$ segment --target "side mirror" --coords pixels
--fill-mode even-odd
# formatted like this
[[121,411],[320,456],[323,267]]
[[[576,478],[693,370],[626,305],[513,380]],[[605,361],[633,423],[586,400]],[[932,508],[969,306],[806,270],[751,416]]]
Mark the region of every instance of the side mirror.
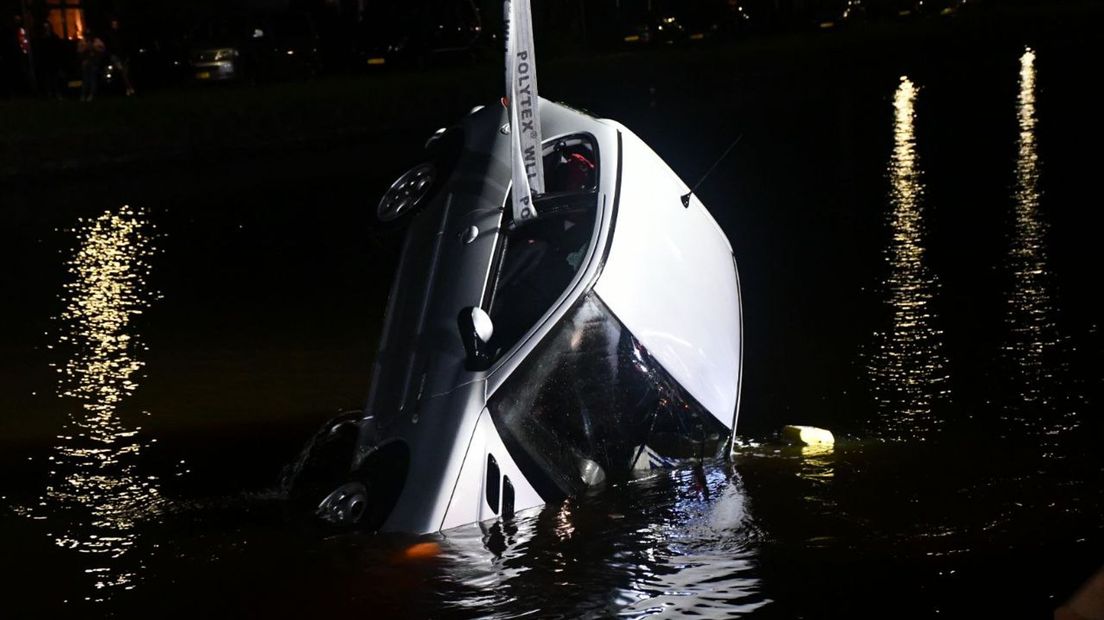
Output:
[[493,324],[491,318],[481,307],[468,307],[461,311],[458,318],[458,326],[461,339],[467,355],[467,365],[470,370],[478,370],[485,369],[491,363],[491,352],[488,345],[493,333]]

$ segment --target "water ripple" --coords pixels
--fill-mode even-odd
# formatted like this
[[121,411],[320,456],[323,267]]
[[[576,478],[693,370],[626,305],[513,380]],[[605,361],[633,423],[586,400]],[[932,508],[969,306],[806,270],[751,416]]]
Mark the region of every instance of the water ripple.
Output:
[[1052,280],[1047,249],[1048,223],[1041,210],[1041,163],[1037,148],[1036,77],[1036,52],[1028,47],[1020,58],[1019,93],[1017,99],[1018,134],[1015,184],[1013,190],[1014,228],[1006,263],[1012,284],[1006,295],[1006,315],[1007,337],[1002,347],[1008,378],[1016,398],[1006,404],[1004,416],[1013,428],[1020,428],[1039,437],[1052,448],[1058,436],[1077,427],[1077,399],[1068,382],[1069,360],[1065,354],[1068,343],[1058,330]]
[[47,514],[56,546],[84,555],[84,571],[93,582],[87,601],[104,601],[119,589],[134,589],[140,569],[122,559],[133,551],[138,542],[141,522],[160,511],[164,504],[156,476],[142,474],[139,460],[152,441],[143,437],[140,427],[128,424],[121,418],[119,408],[138,388],[144,363],[140,355],[147,350],[134,323],[158,296],[149,288],[150,259],[155,252],[152,226],[142,212],[124,206],[89,220],[81,220],[74,230],[77,243],[73,254],[66,264],[69,277],[60,296],[65,308],[58,317],[57,342],[51,347],[65,355],[65,360],[54,366],[58,374],[56,396],[73,406],[50,459],[48,484],[38,506],[29,512]]
[[890,315],[888,328],[874,332],[874,349],[867,355],[869,373],[876,405],[875,432],[884,438],[896,440],[928,438],[942,423],[934,409],[950,395],[948,364],[943,352],[943,331],[936,326],[938,319],[932,303],[940,286],[925,263],[926,246],[924,236],[924,187],[915,136],[915,102],[919,90],[909,78],[902,76],[894,97],[894,147],[888,166],[890,208],[885,217],[892,235],[884,257],[889,271],[883,282],[884,303]]

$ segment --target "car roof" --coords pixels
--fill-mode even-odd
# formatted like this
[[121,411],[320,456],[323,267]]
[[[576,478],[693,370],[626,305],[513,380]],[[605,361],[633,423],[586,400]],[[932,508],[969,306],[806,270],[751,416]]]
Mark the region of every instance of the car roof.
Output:
[[650,147],[629,130],[618,124],[621,135],[622,179],[610,248],[594,291],[662,366],[705,408],[729,428],[733,425],[739,391],[742,351],[742,321],[739,287],[731,245],[702,203],[692,195],[686,207],[680,198],[690,190]]

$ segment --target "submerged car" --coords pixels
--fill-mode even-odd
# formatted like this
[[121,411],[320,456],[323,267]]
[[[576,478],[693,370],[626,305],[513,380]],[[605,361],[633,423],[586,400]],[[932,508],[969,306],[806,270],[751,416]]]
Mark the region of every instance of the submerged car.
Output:
[[433,532],[496,518],[630,478],[636,470],[726,454],[737,419],[741,380],[742,328],[740,289],[733,251],[724,233],[691,191],[643,141],[617,122],[595,118],[562,105],[540,100],[545,188],[534,201],[538,217],[515,222],[510,208],[511,158],[508,117],[499,105],[480,109],[430,139],[427,159],[401,176],[381,199],[376,212],[382,222],[404,222],[408,227],[387,310],[364,412],[337,421],[320,431],[297,473],[292,496],[311,504],[326,521],[384,531]]

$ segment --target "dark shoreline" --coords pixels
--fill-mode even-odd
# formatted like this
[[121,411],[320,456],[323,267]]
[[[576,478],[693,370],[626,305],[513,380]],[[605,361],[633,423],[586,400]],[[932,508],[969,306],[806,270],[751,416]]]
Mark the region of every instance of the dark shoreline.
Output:
[[[499,84],[497,64],[492,58],[483,63],[406,73],[387,72],[376,75],[326,77],[304,82],[207,88],[180,88],[157,91],[131,99],[116,97],[85,104],[24,99],[0,102],[0,183],[54,182],[70,175],[99,174],[119,169],[194,161],[232,160],[341,145],[373,143],[391,136],[432,131],[427,118],[439,125],[451,123],[473,105],[495,101]],[[933,70],[963,54],[1024,45],[1036,40],[1069,44],[1094,40],[1104,14],[1101,3],[1080,2],[1019,7],[983,6],[948,17],[930,16],[909,21],[847,25],[824,31],[754,36],[721,45],[636,51],[549,59],[543,70],[542,96],[587,104],[594,90],[646,82],[651,73],[726,72],[736,81],[814,74],[820,79],[848,79],[856,72],[869,71],[871,64],[902,63]],[[622,96],[638,96],[630,86]]]

